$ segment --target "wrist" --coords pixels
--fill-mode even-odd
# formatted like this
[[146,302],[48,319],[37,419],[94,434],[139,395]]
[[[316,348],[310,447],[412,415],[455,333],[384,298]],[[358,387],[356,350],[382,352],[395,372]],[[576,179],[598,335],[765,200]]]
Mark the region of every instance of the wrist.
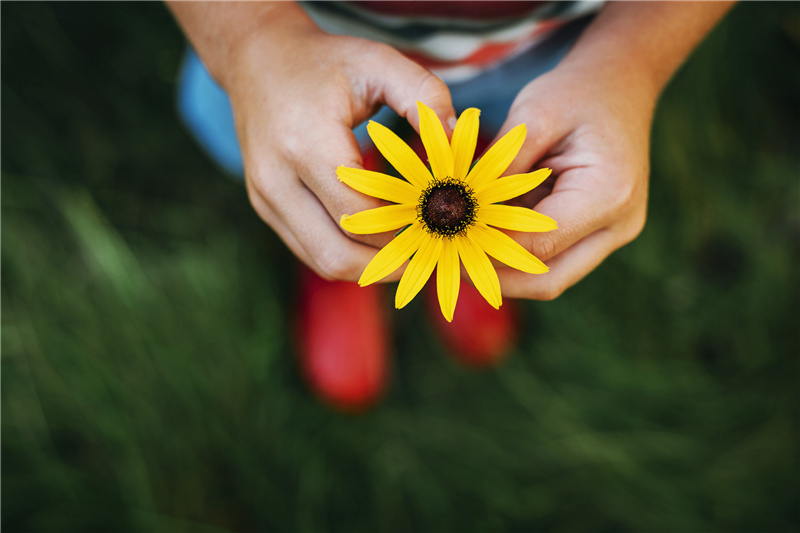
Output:
[[300,62],[308,60],[314,60],[315,54],[307,52],[317,38],[325,35],[298,6],[299,12],[292,10],[282,10],[273,12],[271,16],[256,28],[238,40],[235,45],[229,48],[224,59],[219,67],[217,81],[230,94],[240,79],[248,79],[255,75],[268,72],[284,76],[299,68]]
[[260,46],[282,47],[281,39],[297,34],[303,34],[311,29],[319,31],[313,22],[296,2],[234,2],[230,3],[212,2],[205,3],[183,2],[170,2],[169,6],[190,41],[212,76],[226,91],[248,50],[257,40]]
[[589,91],[589,95],[607,100],[619,99],[627,104],[649,112],[653,109],[664,87],[665,83],[660,75],[649,64],[621,54],[610,56],[603,54],[582,54],[565,58],[558,68],[567,73],[574,73],[575,79]]
[[622,85],[634,87],[639,96],[650,100],[654,103],[670,79],[686,58],[730,7],[731,2],[610,2],[597,16],[562,63],[569,67],[574,66],[588,73],[609,77]]

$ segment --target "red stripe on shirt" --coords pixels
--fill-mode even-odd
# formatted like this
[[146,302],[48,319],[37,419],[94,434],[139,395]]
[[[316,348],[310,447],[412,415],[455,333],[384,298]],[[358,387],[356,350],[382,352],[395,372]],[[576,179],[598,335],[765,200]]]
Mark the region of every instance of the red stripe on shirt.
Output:
[[449,61],[439,60],[419,52],[399,49],[404,55],[422,66],[430,69],[463,66],[483,67],[496,62],[504,58],[520,47],[534,38],[549,32],[555,28],[565,23],[561,21],[543,21],[528,35],[516,41],[499,43],[488,43],[479,48],[469,55],[461,59]]
[[364,10],[383,15],[416,17],[414,16],[442,17],[468,19],[507,18],[527,15],[546,2],[538,1],[464,1],[457,0],[447,1],[408,1],[394,0],[382,1],[369,0],[365,1],[354,1],[348,2]]

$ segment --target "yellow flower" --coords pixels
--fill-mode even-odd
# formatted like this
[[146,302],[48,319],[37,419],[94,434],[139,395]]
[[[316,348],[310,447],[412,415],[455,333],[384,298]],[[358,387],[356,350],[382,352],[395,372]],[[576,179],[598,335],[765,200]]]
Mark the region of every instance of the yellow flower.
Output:
[[405,228],[371,260],[359,280],[361,286],[372,284],[389,275],[411,258],[398,286],[395,301],[396,308],[403,308],[420,291],[436,267],[437,291],[442,312],[447,321],[452,321],[460,285],[460,260],[477,289],[493,307],[498,308],[502,303],[498,276],[487,254],[504,263],[525,272],[536,274],[547,272],[548,267],[507,235],[491,226],[517,231],[534,232],[550,231],[558,227],[553,219],[530,209],[499,204],[532,190],[551,174],[550,168],[499,178],[519,152],[526,135],[526,126],[522,124],[509,131],[471,168],[478,135],[480,110],[473,108],[464,111],[458,121],[450,143],[436,114],[421,102],[417,102],[420,119],[420,133],[431,167],[430,171],[408,145],[386,127],[371,121],[368,125],[368,133],[381,153],[407,181],[376,172],[340,166],[337,170],[338,179],[359,192],[397,204],[368,210],[340,218],[342,227],[353,234],[370,234]]

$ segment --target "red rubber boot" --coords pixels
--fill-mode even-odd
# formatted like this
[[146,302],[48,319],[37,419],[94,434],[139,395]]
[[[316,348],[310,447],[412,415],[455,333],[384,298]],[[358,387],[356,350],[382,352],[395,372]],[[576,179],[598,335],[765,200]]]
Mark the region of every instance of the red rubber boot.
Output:
[[[388,380],[390,336],[383,299],[384,288],[378,284],[360,288],[357,283],[325,281],[305,266],[301,266],[300,285],[300,297],[296,328],[298,336],[300,366],[304,377],[310,388],[322,401],[335,408],[350,413],[364,411],[376,403],[384,394]],[[363,164],[367,170],[381,170],[381,158],[376,149],[364,153]]]
[[359,287],[356,283],[325,281],[306,267],[302,267],[300,301],[297,326],[299,346],[299,359],[303,375],[312,391],[324,402],[333,407],[346,412],[361,412],[378,402],[385,391],[388,375],[389,333],[385,318],[381,286]]
[[434,283],[429,283],[426,292],[426,306],[434,326],[452,355],[461,363],[474,368],[488,368],[501,362],[515,344],[519,335],[518,310],[513,300],[505,299],[500,309],[494,309],[473,286],[462,280],[459,291],[459,295],[452,322],[447,322],[441,312]]

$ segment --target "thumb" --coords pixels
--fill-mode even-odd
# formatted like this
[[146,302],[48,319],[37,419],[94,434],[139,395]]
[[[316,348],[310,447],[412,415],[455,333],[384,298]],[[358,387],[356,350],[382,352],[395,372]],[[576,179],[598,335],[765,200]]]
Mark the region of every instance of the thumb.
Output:
[[377,102],[384,102],[399,115],[407,119],[414,129],[419,133],[419,117],[416,102],[421,101],[433,110],[443,124],[446,133],[450,138],[456,123],[456,118],[449,89],[443,81],[429,71],[389,46],[379,46],[371,57],[370,70],[373,74],[370,85]]
[[516,126],[525,123],[527,134],[518,154],[506,170],[504,175],[520,174],[529,172],[564,136],[559,123],[550,119],[546,110],[533,109],[530,105],[523,106],[513,105],[504,123],[490,146],[494,144]]

